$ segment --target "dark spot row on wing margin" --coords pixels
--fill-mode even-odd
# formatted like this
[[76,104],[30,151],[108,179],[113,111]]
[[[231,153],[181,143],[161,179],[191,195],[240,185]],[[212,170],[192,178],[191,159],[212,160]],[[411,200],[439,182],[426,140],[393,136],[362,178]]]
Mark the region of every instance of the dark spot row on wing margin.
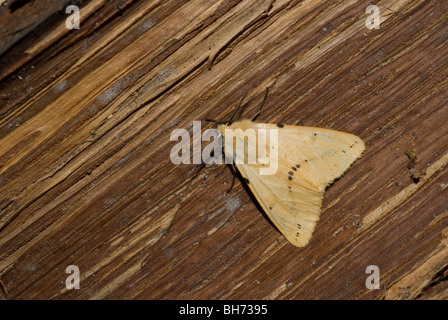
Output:
[[[296,170],[301,167],[300,166],[298,163],[295,167],[293,166],[292,168],[293,171],[290,171],[288,173],[289,177],[287,178],[290,180],[292,180],[292,177],[294,173],[293,170],[294,171],[298,171]],[[307,160],[304,161],[308,162]]]
[[276,125],[280,128],[283,128],[284,126],[284,124],[280,123]]
[[356,144],[358,144],[358,141],[356,140],[355,139],[354,144],[351,145],[350,144],[350,148],[353,148],[355,145]]
[[302,226],[300,225],[302,224],[297,224],[297,226],[298,230],[296,234],[297,238],[301,237],[300,236],[300,232],[298,231],[300,231]]

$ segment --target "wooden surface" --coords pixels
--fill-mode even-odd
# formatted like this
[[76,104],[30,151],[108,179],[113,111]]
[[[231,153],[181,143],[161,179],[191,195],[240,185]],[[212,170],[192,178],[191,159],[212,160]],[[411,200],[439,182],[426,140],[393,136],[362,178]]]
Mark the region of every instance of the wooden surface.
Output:
[[[1,42],[0,80],[0,297],[7,299],[421,299],[448,299],[448,24],[448,2],[444,0],[356,1],[293,0],[89,1],[77,2],[81,8],[81,29],[65,29],[65,7],[55,5],[43,14],[33,1],[22,1],[11,10],[14,0],[0,6],[0,22],[7,41]],[[227,166],[172,165],[170,133],[176,128],[192,129],[192,121],[208,118],[226,119],[246,93],[244,117],[253,114],[269,85],[271,89],[259,121],[324,127],[356,134],[366,142],[366,151],[350,170],[327,190],[322,215],[311,240],[305,248],[294,248],[271,224],[239,179],[230,193],[226,193],[233,175]],[[370,30],[365,26],[367,5],[377,4],[384,19],[380,28]],[[372,291],[365,287],[367,265],[379,266],[381,289]],[[81,273],[80,289],[67,290],[65,286],[68,265],[77,265]],[[413,150],[418,157],[412,166],[405,151]],[[23,30],[21,16],[34,26]],[[410,172],[421,172],[417,180]],[[203,130],[212,126],[202,121]]]

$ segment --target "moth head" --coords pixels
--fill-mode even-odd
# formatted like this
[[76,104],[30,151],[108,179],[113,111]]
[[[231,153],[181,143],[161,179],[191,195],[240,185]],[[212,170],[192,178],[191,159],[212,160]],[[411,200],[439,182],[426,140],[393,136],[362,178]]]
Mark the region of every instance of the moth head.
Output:
[[225,129],[229,127],[229,125],[227,124],[219,124],[217,127],[217,129],[223,137],[225,134]]
[[236,129],[240,129],[244,131],[252,127],[252,121],[248,119],[242,119],[244,120],[240,120],[230,123],[229,122],[225,123],[218,124],[217,129],[223,137],[224,135],[225,137],[225,130],[227,129],[231,129],[235,130]]

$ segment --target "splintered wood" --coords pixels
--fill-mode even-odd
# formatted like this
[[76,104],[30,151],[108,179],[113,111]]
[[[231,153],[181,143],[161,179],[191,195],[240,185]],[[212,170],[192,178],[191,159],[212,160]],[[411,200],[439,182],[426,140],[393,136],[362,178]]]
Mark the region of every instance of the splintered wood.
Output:
[[[88,1],[80,2],[80,29],[67,29],[66,1],[35,1],[7,0],[0,7],[0,299],[447,299],[448,176],[448,26],[448,0],[383,0],[366,10],[372,3],[357,1],[294,0]],[[276,128],[288,147],[276,179],[253,175],[255,171],[239,165],[240,174],[229,193],[233,173],[230,166],[215,164],[173,163],[169,155],[175,143],[170,138],[175,129],[195,137],[193,122],[201,122],[199,138],[189,139],[189,144],[206,144],[201,133],[218,126],[204,119],[228,120],[241,100],[245,100],[236,119],[249,119],[258,109],[267,87],[270,91],[255,122],[236,122],[232,124]],[[282,200],[294,192],[287,210]],[[296,208],[306,213],[297,216]]]

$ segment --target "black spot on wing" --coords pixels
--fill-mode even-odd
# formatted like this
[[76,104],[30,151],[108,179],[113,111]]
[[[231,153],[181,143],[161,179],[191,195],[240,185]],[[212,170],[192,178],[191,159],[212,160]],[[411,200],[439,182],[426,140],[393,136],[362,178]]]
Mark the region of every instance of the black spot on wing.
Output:
[[300,232],[299,231],[301,230],[302,226],[299,224],[297,224],[297,228],[298,230],[296,234],[296,237],[299,238],[300,236]]

